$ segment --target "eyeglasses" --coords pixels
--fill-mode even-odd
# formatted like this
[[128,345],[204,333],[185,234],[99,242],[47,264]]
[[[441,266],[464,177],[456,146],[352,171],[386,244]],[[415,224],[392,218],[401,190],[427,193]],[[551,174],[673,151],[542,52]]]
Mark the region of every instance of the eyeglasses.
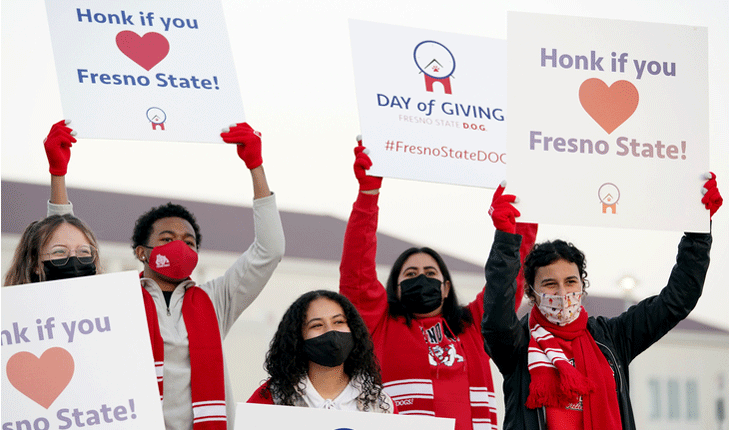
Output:
[[[51,252],[49,253],[42,254],[42,256],[50,255],[50,262],[55,266],[59,267],[65,265],[71,256],[72,252],[68,247],[62,245],[58,245],[51,248]],[[97,252],[96,248],[90,245],[83,245],[76,248],[73,252],[80,262],[84,264],[89,264],[94,262],[97,256]]]

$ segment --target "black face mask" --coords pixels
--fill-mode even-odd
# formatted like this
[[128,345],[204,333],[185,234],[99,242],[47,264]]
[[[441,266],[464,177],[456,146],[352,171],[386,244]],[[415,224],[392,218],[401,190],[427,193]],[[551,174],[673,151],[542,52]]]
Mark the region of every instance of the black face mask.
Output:
[[320,365],[330,367],[335,367],[344,363],[354,347],[354,342],[351,332],[342,332],[334,330],[329,331],[316,337],[304,340],[304,350],[308,356],[309,360]]
[[49,260],[43,262],[45,277],[47,281],[94,275],[96,274],[96,267],[94,262],[88,263],[82,263],[77,257],[73,256],[62,266],[56,266]]
[[403,307],[409,312],[415,314],[426,314],[435,310],[442,304],[443,300],[441,289],[441,281],[437,279],[427,277],[423,274],[416,277],[403,280],[400,284],[400,301]]

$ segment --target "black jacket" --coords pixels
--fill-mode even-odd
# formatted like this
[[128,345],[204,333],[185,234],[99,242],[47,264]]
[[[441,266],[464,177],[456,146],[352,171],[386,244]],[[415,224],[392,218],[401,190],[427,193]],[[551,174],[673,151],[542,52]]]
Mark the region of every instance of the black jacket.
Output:
[[[629,394],[629,381],[628,366],[635,357],[657,341],[691,312],[700,297],[709,263],[709,255],[712,239],[710,234],[696,233],[686,233],[680,242],[676,264],[673,268],[667,284],[658,295],[643,300],[616,318],[588,317],[587,326],[588,330],[605,356],[614,373],[623,429],[629,430],[636,429]],[[525,405],[529,392],[530,375],[527,366],[527,352],[529,341],[528,315],[519,321],[514,311],[515,305],[516,279],[520,266],[519,254],[520,236],[497,231],[485,269],[486,281],[482,327],[485,349],[504,377],[505,415],[503,429],[547,429],[544,409],[528,409]]]

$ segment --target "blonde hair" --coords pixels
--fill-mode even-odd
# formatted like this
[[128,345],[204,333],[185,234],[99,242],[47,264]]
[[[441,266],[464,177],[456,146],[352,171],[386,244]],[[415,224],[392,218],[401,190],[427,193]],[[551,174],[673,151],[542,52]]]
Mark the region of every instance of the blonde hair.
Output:
[[[40,252],[56,230],[63,224],[69,224],[79,229],[86,237],[90,244],[98,250],[97,240],[92,230],[81,219],[69,214],[62,215],[52,215],[39,221],[32,222],[24,231],[17,247],[10,267],[5,277],[4,286],[25,284],[46,280],[40,256]],[[97,273],[101,273],[100,259],[98,255],[94,262]]]

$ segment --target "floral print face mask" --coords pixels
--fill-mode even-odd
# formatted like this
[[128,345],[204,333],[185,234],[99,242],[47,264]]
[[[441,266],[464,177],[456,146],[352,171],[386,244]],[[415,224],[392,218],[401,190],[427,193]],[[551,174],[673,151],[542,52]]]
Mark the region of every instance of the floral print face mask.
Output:
[[563,295],[552,295],[538,292],[532,288],[535,294],[540,298],[538,306],[539,310],[549,322],[559,326],[563,326],[567,325],[575,320],[579,317],[581,310],[581,306],[582,292],[574,292]]

